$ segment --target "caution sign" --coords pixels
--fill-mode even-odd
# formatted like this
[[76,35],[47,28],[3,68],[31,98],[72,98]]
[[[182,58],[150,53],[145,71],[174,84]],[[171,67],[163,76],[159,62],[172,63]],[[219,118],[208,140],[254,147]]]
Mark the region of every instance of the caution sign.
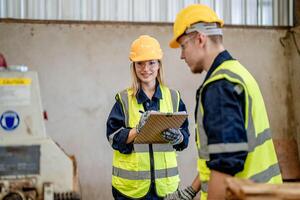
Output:
[[0,86],[17,85],[30,85],[31,83],[31,79],[29,78],[0,78]]
[[32,79],[28,78],[0,78],[0,105],[7,106],[12,106],[29,105],[30,103],[31,89]]

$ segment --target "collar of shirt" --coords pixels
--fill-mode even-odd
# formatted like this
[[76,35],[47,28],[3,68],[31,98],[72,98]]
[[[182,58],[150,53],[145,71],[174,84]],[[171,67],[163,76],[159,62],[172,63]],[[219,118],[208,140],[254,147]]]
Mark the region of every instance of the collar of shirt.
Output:
[[233,60],[232,56],[231,56],[227,50],[225,50],[218,54],[218,55],[215,59],[213,63],[207,73],[205,79],[203,83],[207,80],[216,68],[218,67],[224,62],[228,60]]
[[225,51],[220,52],[216,58],[215,59],[212,65],[206,75],[205,79],[199,88],[197,89],[196,94],[196,101],[195,113],[195,118],[197,121],[197,112],[198,108],[200,91],[202,87],[205,82],[210,76],[216,68],[217,68],[224,62],[228,60],[232,60],[234,59],[229,53],[227,50],[223,50]]
[[[136,96],[138,104],[141,104],[147,101],[148,99],[149,101],[149,99],[143,90],[140,87],[139,91],[138,91]],[[157,81],[156,84],[156,89],[154,94],[152,98],[152,99],[154,98],[158,99],[162,99],[162,95],[159,83]]]

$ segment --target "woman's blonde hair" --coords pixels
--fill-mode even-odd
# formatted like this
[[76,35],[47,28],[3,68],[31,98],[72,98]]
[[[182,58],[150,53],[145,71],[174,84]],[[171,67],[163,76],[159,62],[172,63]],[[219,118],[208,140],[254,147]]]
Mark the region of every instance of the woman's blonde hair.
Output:
[[[131,75],[132,83],[131,88],[133,91],[133,96],[137,96],[136,95],[140,88],[140,81],[137,76],[136,73],[134,66],[134,62],[132,62],[130,66]],[[159,83],[159,84],[164,85],[164,73],[163,66],[161,60],[157,60],[159,61],[159,66],[158,73],[156,78]]]

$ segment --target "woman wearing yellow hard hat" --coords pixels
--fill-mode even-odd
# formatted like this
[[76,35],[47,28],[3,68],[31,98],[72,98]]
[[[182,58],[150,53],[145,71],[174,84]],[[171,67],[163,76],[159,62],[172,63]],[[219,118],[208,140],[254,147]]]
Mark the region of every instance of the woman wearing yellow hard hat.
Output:
[[180,129],[168,129],[161,134],[168,143],[162,144],[134,144],[133,142],[141,130],[150,111],[157,111],[170,113],[180,111],[186,111],[185,105],[181,99],[178,91],[170,89],[164,85],[163,78],[163,68],[162,61],[163,53],[157,40],[147,35],[143,35],[132,42],[129,58],[131,62],[130,68],[132,77],[132,86],[120,92],[116,96],[116,101],[107,120],[107,137],[113,149],[112,191],[114,198],[118,200],[131,199],[143,199],[154,200],[163,199],[164,196],[177,190],[179,182],[179,176],[175,150],[180,151],[186,148],[188,144],[189,133],[187,119],[183,124]]

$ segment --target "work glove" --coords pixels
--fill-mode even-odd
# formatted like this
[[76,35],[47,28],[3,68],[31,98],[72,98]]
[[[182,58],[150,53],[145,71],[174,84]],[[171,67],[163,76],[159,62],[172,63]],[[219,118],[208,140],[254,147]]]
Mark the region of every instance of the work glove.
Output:
[[139,122],[136,127],[137,133],[139,134],[143,126],[145,125],[150,114],[150,111],[145,111],[147,112],[143,112],[139,121]]
[[173,145],[180,144],[183,140],[183,136],[180,130],[178,129],[171,128],[169,129],[165,130],[167,131],[162,132],[162,137],[171,144]]
[[192,200],[196,195],[197,194],[192,187],[193,186],[189,186],[184,189],[179,189],[176,191],[170,194],[168,194],[165,198],[164,196],[164,200]]

